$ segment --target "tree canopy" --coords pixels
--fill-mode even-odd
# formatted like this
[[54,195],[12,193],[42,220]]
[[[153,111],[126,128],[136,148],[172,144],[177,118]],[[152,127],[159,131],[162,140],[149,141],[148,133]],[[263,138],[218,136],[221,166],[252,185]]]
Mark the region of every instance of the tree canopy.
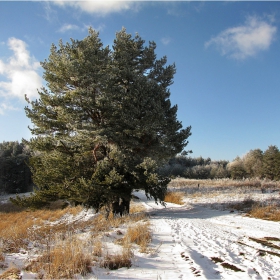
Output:
[[43,205],[54,199],[63,198],[98,209],[117,198],[130,200],[133,189],[145,191],[147,195],[158,201],[163,201],[169,178],[160,175],[157,171],[158,166],[170,158],[181,152],[188,143],[186,139],[191,135],[191,127],[183,128],[181,123],[177,119],[177,106],[172,106],[170,100],[170,89],[175,71],[175,64],[167,65],[167,57],[157,59],[155,54],[156,44],[152,41],[147,45],[137,33],[134,37],[123,29],[117,33],[112,48],[104,47],[97,32],[90,28],[88,36],[82,40],[73,40],[65,44],[61,40],[58,46],[52,45],[48,59],[41,63],[44,70],[45,87],[38,91],[40,98],[34,101],[27,100],[29,104],[25,110],[33,125],[30,129],[34,137],[27,142],[33,152],[30,162],[34,182],[37,187],[35,194],[29,198],[17,199],[18,203],[29,205]]

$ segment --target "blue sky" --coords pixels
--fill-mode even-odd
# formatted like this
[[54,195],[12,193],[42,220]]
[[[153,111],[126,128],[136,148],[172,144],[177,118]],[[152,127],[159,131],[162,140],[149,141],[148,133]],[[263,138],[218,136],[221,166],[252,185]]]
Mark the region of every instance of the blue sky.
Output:
[[37,89],[44,85],[40,62],[49,57],[51,43],[58,44],[59,38],[66,42],[71,38],[80,40],[87,36],[89,25],[99,31],[102,42],[106,45],[111,45],[117,32],[124,26],[130,34],[138,33],[146,42],[155,40],[157,57],[167,56],[169,64],[175,62],[177,70],[171,90],[171,102],[178,105],[178,117],[184,127],[192,125],[192,133],[186,150],[193,149],[193,157],[209,157],[213,160],[225,159],[231,161],[237,156],[242,156],[252,149],[261,148],[264,152],[270,144],[279,147],[280,133],[279,123],[280,87],[280,2],[220,2],[144,1],[140,2],[104,1],[83,2],[69,1],[16,2],[0,0],[0,142],[29,139],[31,135],[27,127],[30,123],[23,110],[26,105],[24,93],[33,99],[37,97]]

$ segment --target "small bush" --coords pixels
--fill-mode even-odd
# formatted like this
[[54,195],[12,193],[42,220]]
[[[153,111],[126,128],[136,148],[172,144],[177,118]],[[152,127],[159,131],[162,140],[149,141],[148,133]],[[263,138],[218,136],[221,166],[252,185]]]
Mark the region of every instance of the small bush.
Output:
[[244,198],[244,200],[240,202],[230,204],[230,207],[238,211],[249,211],[253,208],[256,203],[257,202],[252,199],[253,198],[247,197],[248,198]]
[[9,213],[25,211],[26,209],[22,207],[16,205],[11,202],[7,202],[5,203],[0,203],[0,213]]
[[170,192],[170,191],[166,193],[164,201],[167,202],[173,203],[177,204],[182,205],[184,204],[183,200],[184,198],[184,194],[181,192]]

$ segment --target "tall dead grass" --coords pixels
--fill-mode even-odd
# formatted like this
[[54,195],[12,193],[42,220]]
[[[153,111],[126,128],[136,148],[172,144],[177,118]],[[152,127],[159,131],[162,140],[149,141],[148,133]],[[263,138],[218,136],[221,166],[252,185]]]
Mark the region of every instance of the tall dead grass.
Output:
[[[100,214],[96,215],[91,220],[84,220],[81,218],[74,218],[83,210],[81,206],[75,207],[68,207],[64,209],[50,209],[31,211],[27,211],[23,209],[12,209],[11,205],[4,209],[0,207],[0,240],[1,248],[0,255],[1,259],[5,260],[5,254],[10,253],[15,253],[24,250],[28,251],[30,244],[35,247],[39,256],[32,260],[24,269],[37,273],[37,278],[44,279],[72,279],[78,275],[84,275],[90,272],[93,265],[97,265],[114,269],[131,266],[133,254],[130,243],[136,242],[143,251],[145,247],[145,242],[140,237],[136,238],[132,231],[133,225],[140,221],[144,223],[149,219],[144,210],[146,209],[136,204],[131,206],[132,214],[121,217],[113,217],[111,214],[107,220],[104,215]],[[120,253],[106,253],[102,241],[102,237],[124,224],[131,226],[127,239],[126,244]],[[78,235],[86,232],[90,238],[83,242],[78,237]],[[66,219],[62,217],[72,215],[72,219]],[[144,235],[150,234],[148,230],[140,235]],[[142,232],[146,226],[142,226]],[[139,227],[137,232],[140,233]]]
[[85,275],[91,271],[92,259],[91,255],[83,248],[87,245],[82,242],[74,239],[69,239],[57,245],[54,248],[46,250],[44,254],[35,260],[32,261],[25,269],[32,272],[37,273],[41,273],[42,270],[45,271],[44,278],[51,279],[72,279],[76,274]]
[[166,202],[173,203],[181,205],[185,204],[184,203],[184,194],[181,192],[172,191],[168,191],[165,196],[164,201]]
[[150,223],[148,222],[142,223],[144,222],[140,222],[140,223],[128,227],[127,231],[124,237],[121,241],[121,244],[126,248],[130,248],[131,244],[134,243],[138,245],[140,249],[140,252],[145,253],[147,252],[148,246],[151,241],[151,236]]
[[13,266],[11,267],[6,270],[0,275],[0,279],[15,279],[13,280],[17,279],[21,279],[21,275],[20,274],[21,272],[17,267]]
[[198,187],[198,186],[203,187],[210,187],[208,186],[217,187],[247,187],[262,188],[267,189],[272,188],[279,189],[280,187],[280,181],[274,181],[263,179],[246,179],[242,180],[224,179],[193,179],[181,178],[177,178],[170,181],[169,186],[171,188],[179,188],[187,186]]
[[275,221],[280,221],[280,208],[275,205],[271,205],[263,206],[256,204],[258,205],[253,206],[252,211],[251,209],[248,213],[250,216],[255,218],[268,220]]
[[69,231],[69,227],[64,223],[60,223],[55,225],[51,225],[50,222],[53,222],[59,219],[66,214],[73,214],[75,215],[80,212],[82,208],[79,207],[75,209],[69,208],[61,210],[54,210],[56,211],[48,210],[26,211],[16,212],[0,213],[0,240],[2,243],[2,251],[12,253],[19,252],[20,249],[26,249],[29,241],[33,241],[40,240],[40,243],[47,236],[52,232],[61,232],[63,228],[65,231]]
[[123,248],[122,252],[120,253],[110,254],[112,255],[107,254],[100,264],[100,267],[108,268],[111,270],[120,269],[118,268],[127,267],[127,268],[131,267],[132,263],[131,259],[133,258],[133,252],[129,249],[131,248]]

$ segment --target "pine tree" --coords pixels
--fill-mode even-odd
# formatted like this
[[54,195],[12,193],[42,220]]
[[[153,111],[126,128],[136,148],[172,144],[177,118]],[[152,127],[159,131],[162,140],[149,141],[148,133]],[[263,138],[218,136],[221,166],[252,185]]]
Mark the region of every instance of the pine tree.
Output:
[[28,143],[33,152],[30,162],[34,182],[38,188],[34,195],[28,198],[14,200],[19,204],[40,206],[58,198],[62,198],[98,209],[120,199],[124,200],[125,210],[129,212],[129,203],[133,189],[144,190],[148,196],[159,202],[163,201],[169,179],[160,175],[157,171],[159,165],[183,150],[187,143],[186,139],[191,135],[190,131],[191,127],[184,129],[177,119],[177,106],[171,106],[169,88],[172,83],[175,72],[175,64],[166,66],[167,58],[156,59],[156,43],[149,42],[148,47],[138,34],[133,38],[124,28],[116,34],[112,49],[103,46],[98,33],[89,28],[89,36],[80,41],[71,39],[71,43],[59,42],[59,47],[52,45],[49,58],[42,63],[46,87],[39,91],[40,98],[34,102],[27,99],[29,105],[25,108],[27,116],[33,124],[31,131],[34,136]]
[[280,178],[280,152],[277,146],[272,146],[272,145],[268,147],[268,149],[264,152],[263,159],[263,173],[266,178],[273,180],[279,180]]

